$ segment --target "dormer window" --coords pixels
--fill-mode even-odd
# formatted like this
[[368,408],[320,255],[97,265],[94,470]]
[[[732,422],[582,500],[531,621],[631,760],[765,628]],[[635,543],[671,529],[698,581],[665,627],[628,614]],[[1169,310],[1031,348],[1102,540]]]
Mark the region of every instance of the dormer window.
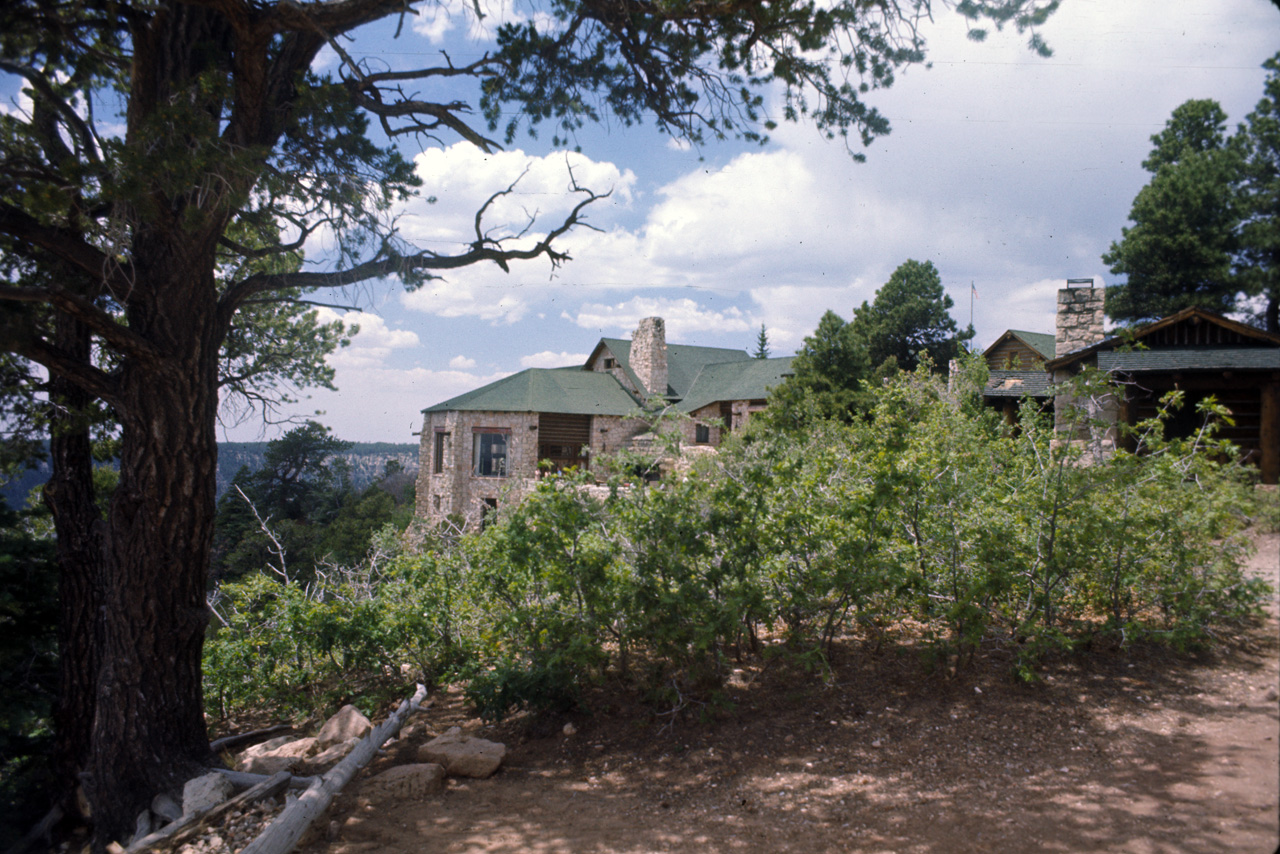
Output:
[[613,358],[605,358],[603,364],[606,370],[610,369],[614,369],[618,367],[617,359]]

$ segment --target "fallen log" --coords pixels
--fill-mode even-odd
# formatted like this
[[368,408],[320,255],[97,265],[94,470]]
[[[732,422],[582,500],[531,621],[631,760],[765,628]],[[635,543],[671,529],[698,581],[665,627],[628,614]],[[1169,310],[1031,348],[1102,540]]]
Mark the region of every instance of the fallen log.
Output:
[[280,793],[286,788],[290,779],[289,772],[282,772],[272,776],[234,797],[205,811],[181,818],[131,844],[127,849],[122,849],[128,854],[137,854],[158,845],[179,845],[196,834],[206,825],[216,820],[226,813],[239,807],[248,805]]
[[211,742],[210,746],[211,752],[217,755],[228,750],[234,750],[258,744],[268,740],[273,737],[294,731],[294,726],[283,724],[267,728],[223,737]]
[[419,708],[426,696],[426,687],[419,684],[414,695],[402,703],[393,714],[360,742],[347,757],[313,784],[278,816],[256,839],[242,850],[239,854],[286,854],[292,850],[316,818],[321,815],[340,791],[373,757],[382,744],[399,731],[408,715]]
[[[221,768],[212,769],[229,780],[234,787],[238,789],[248,788],[270,778],[271,775],[260,774],[249,772],[244,772]],[[286,787],[293,789],[305,789],[312,785],[319,778],[315,776],[291,776]]]

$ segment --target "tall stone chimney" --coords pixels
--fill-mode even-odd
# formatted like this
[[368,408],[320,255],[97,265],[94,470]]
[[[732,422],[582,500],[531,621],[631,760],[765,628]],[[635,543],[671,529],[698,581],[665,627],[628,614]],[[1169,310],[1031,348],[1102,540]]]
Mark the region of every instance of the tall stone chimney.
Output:
[[1055,356],[1060,356],[1096,343],[1104,338],[1105,287],[1094,287],[1094,279],[1067,279],[1067,287],[1058,291],[1057,304]]
[[629,362],[632,369],[644,387],[643,391],[650,395],[666,396],[668,387],[668,371],[665,336],[665,325],[662,317],[649,317],[641,320],[631,342]]

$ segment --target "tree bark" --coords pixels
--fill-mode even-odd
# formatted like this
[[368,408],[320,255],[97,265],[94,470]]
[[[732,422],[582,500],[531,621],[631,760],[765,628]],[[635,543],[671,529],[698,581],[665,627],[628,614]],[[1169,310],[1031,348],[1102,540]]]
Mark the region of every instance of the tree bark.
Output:
[[[217,145],[192,146],[188,156],[201,178],[191,183],[159,181],[144,204],[151,209],[133,222],[129,290],[112,296],[123,304],[130,333],[140,342],[116,370],[113,406],[121,428],[120,479],[109,508],[102,603],[103,621],[88,791],[92,807],[96,848],[130,836],[136,816],[158,791],[174,790],[212,761],[203,712],[202,649],[208,613],[205,597],[214,522],[219,353],[231,317],[219,315],[215,250],[231,206],[218,203],[228,154]],[[170,145],[196,139],[217,140],[218,95],[201,95],[197,78],[226,59],[227,21],[214,10],[181,4],[163,9],[135,32],[126,145],[145,158],[154,140],[150,122],[192,122],[194,136],[168,135]],[[198,109],[185,118],[171,119],[164,106],[195,97]]]
[[102,657],[97,686],[97,710],[92,737],[92,783],[90,795],[98,844],[127,837],[135,817],[157,791],[175,788],[211,758],[203,713],[202,648],[208,613],[205,598],[215,507],[217,359],[224,332],[217,328],[213,265],[189,258],[189,236],[176,229],[170,235],[142,235],[145,251],[135,250],[135,257],[152,260],[137,285],[152,292],[143,309],[129,308],[129,326],[165,354],[160,359],[126,361],[119,376],[121,438],[120,481],[110,506],[103,607]]
[[[59,569],[59,688],[54,708],[55,766],[66,788],[57,796],[66,813],[75,814],[75,789],[88,757],[95,714],[102,588],[102,525],[94,494],[92,453],[87,411],[92,402],[91,396],[73,383],[56,375],[50,380],[50,447],[52,474],[42,496],[51,512],[56,532]],[[92,355],[88,328],[61,313],[55,318],[57,344],[74,358],[88,364]]]

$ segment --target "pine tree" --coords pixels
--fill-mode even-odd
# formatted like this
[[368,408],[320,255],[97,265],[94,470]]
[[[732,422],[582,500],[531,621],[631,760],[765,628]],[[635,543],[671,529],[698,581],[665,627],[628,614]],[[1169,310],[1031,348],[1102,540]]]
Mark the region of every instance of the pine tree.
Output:
[[753,353],[753,357],[757,359],[769,359],[770,349],[769,341],[765,324],[762,323],[756,339],[756,347]]

